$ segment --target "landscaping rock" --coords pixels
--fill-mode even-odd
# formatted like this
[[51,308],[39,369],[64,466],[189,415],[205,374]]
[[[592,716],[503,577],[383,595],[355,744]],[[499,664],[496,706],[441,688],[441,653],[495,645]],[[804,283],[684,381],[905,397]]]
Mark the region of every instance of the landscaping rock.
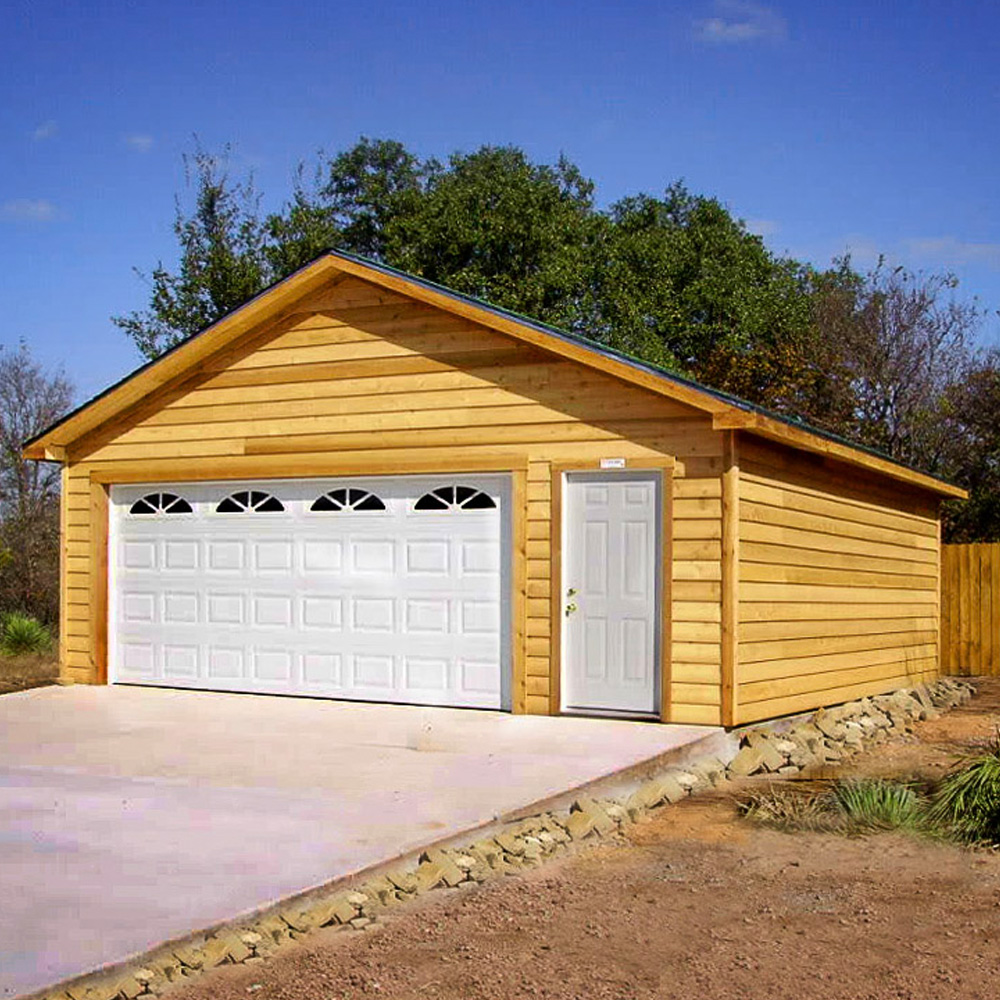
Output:
[[516,836],[508,832],[502,832],[494,838],[497,844],[508,854],[515,855],[519,855],[523,854],[524,848],[523,840]]
[[693,765],[692,770],[699,779],[703,783],[715,786],[724,775],[726,770],[725,765],[717,757],[711,757],[704,760],[698,761]]
[[616,825],[614,821],[600,804],[591,798],[581,798],[576,801],[571,808],[571,819],[574,811],[586,813],[591,817],[594,827],[600,835],[605,835],[614,830]]
[[814,719],[814,725],[824,736],[830,739],[841,739],[845,731],[844,726],[829,711],[821,709],[816,715]]
[[389,882],[399,890],[407,893],[411,893],[417,891],[417,883],[415,878],[411,872],[399,870],[394,870],[387,873],[385,877]]
[[776,749],[772,742],[758,748],[761,754],[763,767],[768,771],[775,772],[785,765],[786,761],[784,755]]
[[729,773],[736,776],[749,776],[764,768],[764,755],[760,748],[756,748],[748,745],[740,749],[729,765]]

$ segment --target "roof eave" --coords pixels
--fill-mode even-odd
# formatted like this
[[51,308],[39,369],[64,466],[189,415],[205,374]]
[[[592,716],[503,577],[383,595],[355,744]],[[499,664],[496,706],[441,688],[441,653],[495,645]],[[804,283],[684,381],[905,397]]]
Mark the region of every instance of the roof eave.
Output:
[[739,430],[869,469],[945,497],[967,498],[968,491],[812,428],[801,427],[776,415],[772,416],[747,403],[574,336],[499,309],[383,265],[337,251],[329,251],[263,291],[221,319],[119,381],[28,442],[21,452],[26,459],[67,462],[70,445],[85,434],[109,421],[153,391],[181,377],[202,360],[227,347],[255,326],[278,319],[284,310],[294,311],[294,302],[338,273],[355,277],[462,316],[474,322],[620,378],[703,411],[712,418],[715,430]]
[[967,499],[969,495],[965,489],[886,458],[825,438],[754,412],[734,411],[728,413],[718,414],[713,417],[713,428],[719,430],[737,430],[832,459],[867,468],[878,473],[948,498]]
[[177,344],[158,357],[144,364],[23,444],[22,457],[35,460],[66,461],[65,452],[72,443],[159,387],[188,371],[204,358],[230,344],[238,337],[260,323],[273,320],[296,299],[320,286],[339,270],[331,254],[324,254],[267,288],[211,325]]

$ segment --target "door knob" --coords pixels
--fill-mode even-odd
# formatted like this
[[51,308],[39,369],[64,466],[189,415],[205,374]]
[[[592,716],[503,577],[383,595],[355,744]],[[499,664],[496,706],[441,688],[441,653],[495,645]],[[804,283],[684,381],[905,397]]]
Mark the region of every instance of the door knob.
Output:
[[[566,618],[579,609],[574,601],[570,600],[565,609]],[[577,592],[576,588],[570,587],[567,591],[567,597],[571,599],[578,593]]]

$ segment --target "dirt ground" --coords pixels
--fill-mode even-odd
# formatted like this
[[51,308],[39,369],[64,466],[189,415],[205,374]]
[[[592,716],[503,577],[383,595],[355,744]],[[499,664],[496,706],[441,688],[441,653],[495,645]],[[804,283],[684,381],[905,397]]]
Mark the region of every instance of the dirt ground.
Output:
[[0,656],[0,695],[53,683],[59,674],[58,661],[50,654],[28,654],[19,656]]
[[[1000,984],[1000,855],[887,834],[853,840],[825,834],[785,834],[757,827],[738,817],[732,798],[700,796],[665,810],[631,829],[625,845],[602,845],[548,864],[525,875],[475,888],[431,893],[421,905],[398,911],[373,932],[322,931],[265,963],[216,970],[170,996],[179,1000],[323,1000],[373,996],[394,1000],[531,998],[753,1000],[760,998],[891,1000],[996,997]],[[871,750],[839,773],[937,776],[959,755],[986,744],[1000,722],[1000,680],[989,680],[971,704],[919,726],[916,738]]]

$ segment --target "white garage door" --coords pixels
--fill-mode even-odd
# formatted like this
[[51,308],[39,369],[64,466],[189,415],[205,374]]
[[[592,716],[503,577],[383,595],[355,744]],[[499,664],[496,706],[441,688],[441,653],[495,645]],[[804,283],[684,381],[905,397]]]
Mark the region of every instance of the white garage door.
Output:
[[408,477],[113,487],[110,538],[110,678],[117,682],[412,703],[499,708],[509,707],[509,572],[508,483],[505,476],[447,478]]

